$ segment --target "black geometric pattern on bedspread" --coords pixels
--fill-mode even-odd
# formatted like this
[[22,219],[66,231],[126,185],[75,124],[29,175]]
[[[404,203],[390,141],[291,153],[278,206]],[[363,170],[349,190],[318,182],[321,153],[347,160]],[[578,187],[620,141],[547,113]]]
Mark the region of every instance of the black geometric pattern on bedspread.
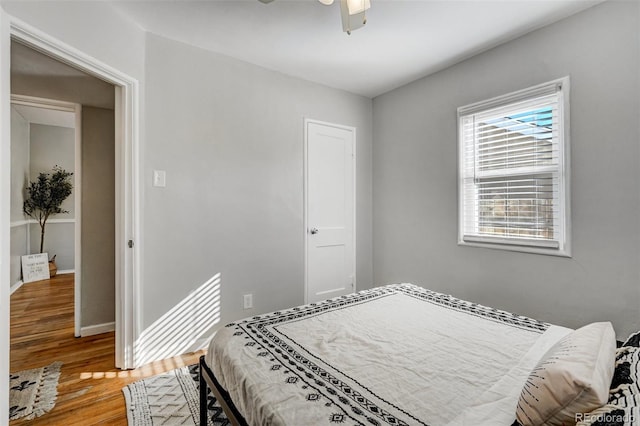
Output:
[[[247,339],[245,346],[255,350],[255,356],[268,358],[271,363],[270,370],[285,375],[283,382],[309,391],[306,401],[315,404],[322,396],[326,401],[325,406],[335,408],[336,412],[328,419],[329,423],[352,423],[377,426],[384,424],[402,426],[408,426],[407,423],[380,407],[361,392],[298,352],[281,338],[270,331],[267,327],[340,309],[396,294],[403,294],[450,309],[502,323],[509,326],[541,333],[548,328],[549,324],[532,319],[465,301],[410,284],[395,284],[357,293],[251,318],[240,322],[226,325],[236,329],[232,336]],[[399,407],[375,394],[353,378],[335,369],[341,374],[347,377],[368,393],[411,418],[411,424],[429,425]],[[293,341],[288,335],[284,337]]]

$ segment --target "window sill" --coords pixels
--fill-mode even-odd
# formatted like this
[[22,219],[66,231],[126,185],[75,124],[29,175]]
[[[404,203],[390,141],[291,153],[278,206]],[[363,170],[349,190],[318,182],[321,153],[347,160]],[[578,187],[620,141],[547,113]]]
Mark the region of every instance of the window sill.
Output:
[[460,246],[477,247],[497,250],[517,252],[552,256],[570,258],[572,257],[569,249],[566,244],[563,248],[541,247],[512,244],[503,244],[487,242],[473,241],[465,241],[459,238],[458,245]]

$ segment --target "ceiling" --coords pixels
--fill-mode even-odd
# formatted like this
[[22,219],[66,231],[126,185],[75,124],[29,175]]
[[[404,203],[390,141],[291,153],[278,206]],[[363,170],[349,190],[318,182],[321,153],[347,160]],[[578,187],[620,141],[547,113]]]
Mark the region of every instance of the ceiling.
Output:
[[113,85],[90,75],[17,42],[11,41],[11,83],[12,93],[24,95],[63,100],[100,108],[113,109],[115,104],[115,90]]
[[35,76],[70,77],[84,77],[86,74],[75,68],[63,63],[18,42],[12,41],[11,48],[11,73],[29,76]]
[[342,32],[339,1],[328,7],[315,0],[277,0],[266,5],[256,0],[207,1],[181,0],[166,1],[150,0],[139,1],[114,0],[112,5],[136,23],[143,30],[252,63],[279,72],[372,98],[416,79],[435,72],[476,54],[595,5],[603,0],[411,0],[371,0],[372,7],[367,14],[367,24],[350,35]]
[[52,109],[42,108],[17,104],[15,104],[11,107],[22,116],[26,121],[30,123],[71,128],[75,128],[75,114],[71,112],[61,111]]

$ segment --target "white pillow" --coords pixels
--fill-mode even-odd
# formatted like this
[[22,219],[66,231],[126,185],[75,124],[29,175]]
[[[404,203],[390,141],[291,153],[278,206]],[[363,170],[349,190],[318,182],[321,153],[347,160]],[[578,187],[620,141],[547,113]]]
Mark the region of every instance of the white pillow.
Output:
[[516,414],[518,422],[524,426],[549,426],[575,424],[576,413],[587,413],[607,403],[615,365],[616,344],[615,333],[610,322],[593,323],[574,331],[555,344],[542,358],[530,374],[520,396]]

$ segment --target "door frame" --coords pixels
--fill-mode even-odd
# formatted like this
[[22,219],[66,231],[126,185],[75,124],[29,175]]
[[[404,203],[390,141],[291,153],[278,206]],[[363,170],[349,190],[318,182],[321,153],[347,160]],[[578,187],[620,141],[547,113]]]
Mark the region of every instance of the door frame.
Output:
[[76,103],[30,96],[11,94],[11,104],[27,106],[39,108],[68,112],[74,113],[74,195],[74,283],[74,337],[81,337],[81,226],[82,214],[81,210],[82,202],[82,106]]
[[[9,390],[10,308],[10,247],[9,243],[10,235],[10,196],[2,196],[0,200],[0,331],[0,413],[9,413]],[[0,5],[0,194],[10,194],[10,65],[5,65],[10,63],[10,41],[9,18]]]
[[309,152],[308,146],[309,132],[308,134],[309,124],[314,124],[346,130],[352,132],[353,140],[353,154],[352,158],[353,174],[353,215],[352,219],[353,239],[353,257],[354,261],[353,270],[353,290],[355,293],[357,286],[357,246],[356,229],[357,223],[356,219],[357,207],[357,184],[356,175],[357,157],[356,153],[357,141],[357,131],[356,127],[337,124],[308,118],[304,117],[304,130],[303,161],[304,187],[303,191],[304,207],[303,229],[304,239],[304,303],[308,303],[308,247],[310,227],[308,219],[308,205],[309,201],[308,174]]
[[[137,304],[141,274],[139,264],[141,258],[140,217],[140,208],[139,107],[140,101],[138,81],[124,73],[94,58],[3,12],[2,14],[8,22],[8,31],[3,27],[2,36],[3,59],[7,58],[11,39],[114,85],[115,92],[115,206],[116,241],[115,324],[115,363],[117,368],[126,369],[136,368],[134,346],[137,335]],[[8,113],[9,96],[2,92],[0,111],[3,116],[0,123],[9,123]],[[9,149],[10,135],[3,131],[0,135],[1,153]],[[1,61],[0,77],[5,80],[10,71],[10,60]],[[10,163],[10,159],[0,153],[0,169],[4,170]],[[8,264],[9,252],[3,245],[1,264]],[[1,227],[8,227],[7,218],[2,218]],[[0,304],[8,303],[9,298],[2,297]],[[4,209],[5,199],[0,204]],[[2,271],[3,277],[8,274]]]

